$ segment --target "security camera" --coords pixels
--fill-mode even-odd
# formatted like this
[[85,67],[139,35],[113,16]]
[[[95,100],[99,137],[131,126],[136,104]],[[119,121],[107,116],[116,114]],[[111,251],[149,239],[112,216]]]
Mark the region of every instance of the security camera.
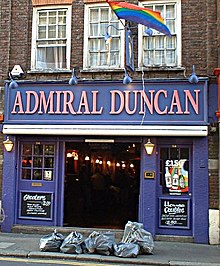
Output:
[[20,65],[15,65],[10,73],[13,78],[18,78],[23,77],[21,76],[25,73],[24,72],[22,69]]

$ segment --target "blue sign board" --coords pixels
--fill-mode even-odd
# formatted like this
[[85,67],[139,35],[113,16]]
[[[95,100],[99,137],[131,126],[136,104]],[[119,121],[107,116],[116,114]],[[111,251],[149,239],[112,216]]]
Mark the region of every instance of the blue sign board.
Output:
[[186,81],[173,81],[169,80],[169,82],[146,82],[144,86],[141,82],[124,85],[120,82],[103,82],[83,83],[73,86],[57,83],[20,83],[18,87],[14,89],[10,89],[6,86],[5,110],[7,110],[4,123],[7,124],[55,124],[98,125],[150,125],[154,124],[189,125],[207,125],[207,81],[201,81],[197,84],[191,84]]

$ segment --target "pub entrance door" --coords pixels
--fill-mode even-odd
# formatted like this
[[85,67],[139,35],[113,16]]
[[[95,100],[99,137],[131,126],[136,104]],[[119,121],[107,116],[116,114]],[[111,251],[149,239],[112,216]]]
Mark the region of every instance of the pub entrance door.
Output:
[[118,143],[114,141],[110,142],[90,142],[66,142],[65,147],[65,156],[66,160],[65,167],[64,204],[64,226],[97,227],[123,229],[128,220],[137,221],[138,217],[138,202],[139,192],[140,170],[140,144],[131,142],[122,143]]
[[158,225],[156,234],[159,235],[192,236],[192,216],[193,218],[192,209],[192,179],[193,177],[192,172],[191,145],[159,145],[159,174],[157,187],[158,203],[157,201],[159,211],[158,216]]

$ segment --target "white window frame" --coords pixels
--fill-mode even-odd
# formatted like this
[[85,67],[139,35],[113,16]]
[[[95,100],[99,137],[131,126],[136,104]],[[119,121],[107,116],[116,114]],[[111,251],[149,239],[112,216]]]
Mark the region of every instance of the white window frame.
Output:
[[[32,33],[32,37],[31,58],[31,70],[34,71],[46,71],[50,70],[56,72],[54,71],[70,70],[70,66],[71,46],[71,26],[72,6],[70,5],[58,5],[54,6],[54,5],[49,6],[34,7],[33,12]],[[36,66],[37,44],[37,40],[38,20],[38,12],[43,10],[47,10],[51,11],[54,10],[58,10],[60,9],[65,9],[67,10],[66,21],[66,26],[67,24],[66,31],[66,68],[56,69],[37,69]]]
[[[175,66],[165,65],[168,67],[173,67],[173,68],[177,67],[181,67],[182,59],[182,40],[181,35],[182,37],[181,26],[181,0],[162,0],[156,1],[158,0],[152,1],[145,1],[140,3],[139,5],[143,7],[147,5],[166,4],[164,5],[171,4],[175,4],[176,6],[176,26],[175,30],[176,40],[176,62]],[[143,49],[143,42],[144,26],[139,24],[138,29],[138,56],[138,65],[139,67],[143,67],[143,63],[144,57],[143,59],[144,54]],[[154,67],[153,64],[152,67]]]
[[[119,30],[120,38],[120,46],[119,50],[120,52],[119,67],[114,66],[116,65],[102,66],[89,66],[88,59],[89,61],[89,9],[94,7],[98,7],[100,8],[105,7],[109,7],[109,9],[110,9],[109,5],[105,3],[96,3],[94,4],[85,4],[84,15],[84,41],[83,60],[83,69],[85,70],[89,70],[94,69],[92,70],[97,70],[101,69],[102,70],[123,69],[125,64],[124,62],[125,58],[125,32],[124,27],[119,21],[119,28],[123,30]],[[105,37],[104,35],[103,38]]]

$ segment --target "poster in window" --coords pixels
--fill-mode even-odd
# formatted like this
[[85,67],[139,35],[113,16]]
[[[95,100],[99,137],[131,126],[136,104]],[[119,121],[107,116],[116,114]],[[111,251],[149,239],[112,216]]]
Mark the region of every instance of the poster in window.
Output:
[[52,179],[52,170],[44,170],[44,180],[49,181],[53,180]]
[[164,184],[163,192],[165,193],[174,194],[181,194],[188,193],[189,189],[188,160],[186,159],[182,159],[178,160],[166,160],[165,163],[164,180],[163,184]]

